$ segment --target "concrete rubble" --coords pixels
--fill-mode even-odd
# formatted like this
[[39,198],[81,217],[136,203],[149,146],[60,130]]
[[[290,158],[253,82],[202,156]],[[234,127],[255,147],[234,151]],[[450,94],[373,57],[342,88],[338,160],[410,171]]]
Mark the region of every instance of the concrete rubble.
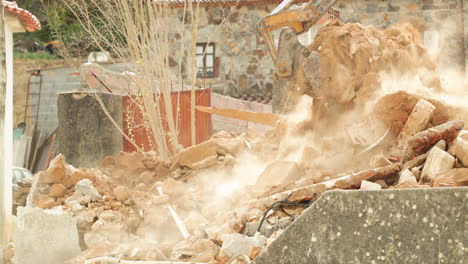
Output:
[[[327,155],[323,147],[304,147],[295,163],[282,156],[287,145],[284,140],[290,138],[295,132],[278,130],[282,123],[262,137],[245,134],[239,136],[224,132],[217,133],[209,141],[183,150],[169,161],[158,160],[156,153],[120,153],[116,158],[108,157],[103,160],[100,167],[95,169],[74,168],[60,155],[53,160],[49,169],[36,175],[26,209],[31,210],[36,207],[49,211],[62,210],[72,216],[76,223],[81,253],[69,258],[67,264],[82,264],[87,260],[103,256],[126,260],[159,261],[189,261],[197,263],[247,263],[257,256],[316,199],[328,190],[343,189],[374,190],[404,188],[456,187],[468,185],[468,168],[460,168],[456,158],[464,157],[460,146],[463,142],[465,133],[459,133],[464,121],[449,121],[435,128],[421,129],[408,138],[408,147],[413,142],[426,144],[412,155],[407,155],[407,160],[398,160],[391,156],[395,153],[392,144],[382,144],[377,147],[378,154],[370,153],[363,156],[372,169],[333,170],[320,163],[320,155]],[[268,161],[272,152],[265,156],[258,174],[236,181],[233,173],[247,162],[243,155],[251,155],[261,159],[267,144],[270,150],[280,154],[275,161]],[[429,141],[415,141],[412,137],[434,133],[441,130],[443,135]],[[220,191],[223,182],[240,185],[239,189]],[[391,142],[401,142],[402,137],[395,135]],[[15,254],[23,254],[20,247]],[[443,143],[441,139],[447,140],[448,144]]]
[[[66,264],[82,264],[94,258],[107,257],[124,261],[155,261],[224,264],[231,263],[249,263],[263,252],[292,223],[325,192],[337,190],[371,190],[468,186],[468,143],[467,132],[463,131],[465,119],[450,114],[454,107],[436,100],[401,91],[368,100],[373,113],[359,112],[372,116],[364,122],[354,121],[358,125],[315,131],[310,107],[303,111],[306,115],[294,113],[289,116],[282,116],[271,130],[261,135],[249,132],[238,135],[222,131],[215,134],[207,141],[182,150],[168,160],[160,160],[157,153],[120,153],[115,157],[105,157],[96,169],[76,168],[68,164],[61,154],[55,158],[48,169],[36,175],[24,210],[45,214],[61,211],[75,221],[78,249],[66,254]],[[15,252],[19,259],[31,255],[18,245]],[[44,237],[31,238],[30,244],[41,243]],[[375,125],[372,135],[367,136],[369,125]],[[333,123],[345,123],[341,118]],[[369,97],[361,94],[359,100]],[[380,132],[380,123],[386,128]],[[386,33],[397,34],[393,30]]]

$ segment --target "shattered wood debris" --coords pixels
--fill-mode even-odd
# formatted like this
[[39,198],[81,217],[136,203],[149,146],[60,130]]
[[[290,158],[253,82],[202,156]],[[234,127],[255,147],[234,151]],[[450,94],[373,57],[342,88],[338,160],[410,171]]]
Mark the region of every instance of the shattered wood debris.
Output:
[[[157,153],[121,153],[116,157],[106,157],[96,169],[74,168],[60,155],[54,159],[48,169],[36,175],[26,205],[51,210],[62,208],[71,213],[77,220],[82,253],[65,264],[97,263],[101,260],[113,263],[129,263],[133,261],[149,261],[153,263],[248,263],[262,252],[291,223],[325,191],[340,189],[377,190],[391,188],[422,188],[468,186],[468,131],[464,130],[464,122],[453,114],[457,108],[439,101],[400,91],[371,100],[364,87],[355,94],[351,79],[340,89],[329,89],[330,97],[346,95],[350,101],[374,102],[375,115],[365,122],[347,120],[352,126],[343,127],[339,132],[311,130],[311,99],[303,114],[287,116],[258,116],[250,112],[242,114],[245,120],[260,120],[274,127],[263,135],[251,131],[238,135],[222,131],[213,135],[210,140],[183,150],[168,160],[159,160]],[[381,54],[382,61],[372,55],[372,65],[387,68],[395,58],[406,58],[405,53],[425,54],[417,44],[420,40],[404,38],[415,34],[404,35],[394,27],[381,31],[356,25],[350,26],[327,26],[316,42],[321,43],[329,36],[337,36],[335,40],[346,41],[341,35],[351,33],[360,43],[347,43],[364,66],[356,68],[351,60],[344,63],[364,83],[373,76],[366,74],[371,66],[367,43],[364,33],[374,32],[377,37],[385,37],[398,43],[398,53]],[[343,43],[330,42],[324,49],[338,49],[343,52]],[[385,135],[380,136],[378,126],[371,134],[368,130],[377,122],[382,124]],[[426,57],[422,56],[418,63],[433,68]],[[206,111],[228,113],[219,109],[200,109]],[[405,69],[415,64],[408,58]],[[384,44],[389,51],[393,49],[387,40]],[[333,86],[337,80],[332,79],[329,85]]]

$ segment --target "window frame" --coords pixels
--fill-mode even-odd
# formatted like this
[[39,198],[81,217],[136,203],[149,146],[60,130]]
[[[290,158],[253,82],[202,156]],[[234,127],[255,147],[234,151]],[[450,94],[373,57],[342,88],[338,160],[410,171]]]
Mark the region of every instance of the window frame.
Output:
[[[198,78],[215,78],[216,76],[215,72],[216,70],[216,44],[212,42],[200,42],[196,43],[196,48],[195,57],[196,61],[197,73],[196,73]],[[208,67],[207,64],[207,58],[208,54],[212,56],[212,66]],[[200,67],[198,65],[198,60],[199,56],[202,56],[202,66]],[[213,52],[211,53],[207,53],[207,51],[208,47],[212,47]],[[202,53],[198,53],[198,47],[202,47]],[[208,69],[211,69],[211,72],[208,72]],[[200,68],[204,71],[200,72]]]

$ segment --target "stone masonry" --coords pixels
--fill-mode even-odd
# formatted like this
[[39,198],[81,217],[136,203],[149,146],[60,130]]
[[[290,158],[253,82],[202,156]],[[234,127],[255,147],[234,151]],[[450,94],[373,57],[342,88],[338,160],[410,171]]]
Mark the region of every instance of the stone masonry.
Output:
[[[218,5],[202,8],[199,24],[197,43],[215,43],[215,77],[206,79],[212,86],[214,92],[238,98],[244,96],[247,100],[249,96],[265,98],[271,96],[273,85],[273,63],[263,40],[257,32],[257,25],[259,20],[270,13],[278,4],[258,4],[231,6]],[[178,63],[177,58],[181,58],[179,48],[172,51],[172,65],[176,70],[180,63],[184,65],[190,65],[189,56],[185,56],[186,60]],[[181,38],[178,32],[171,34],[176,44]],[[182,10],[178,10],[178,16],[180,20],[183,14]],[[185,40],[185,46],[190,47],[190,40]],[[190,36],[189,30],[191,26],[187,26],[186,36]]]

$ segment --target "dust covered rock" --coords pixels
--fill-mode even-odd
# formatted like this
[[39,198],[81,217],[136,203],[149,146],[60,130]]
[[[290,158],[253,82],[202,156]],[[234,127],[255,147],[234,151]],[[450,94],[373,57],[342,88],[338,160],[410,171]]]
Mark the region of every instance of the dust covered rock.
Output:
[[458,158],[459,161],[466,167],[468,167],[468,130],[465,130],[461,131],[457,138],[454,140],[450,146],[449,153],[453,155]]

